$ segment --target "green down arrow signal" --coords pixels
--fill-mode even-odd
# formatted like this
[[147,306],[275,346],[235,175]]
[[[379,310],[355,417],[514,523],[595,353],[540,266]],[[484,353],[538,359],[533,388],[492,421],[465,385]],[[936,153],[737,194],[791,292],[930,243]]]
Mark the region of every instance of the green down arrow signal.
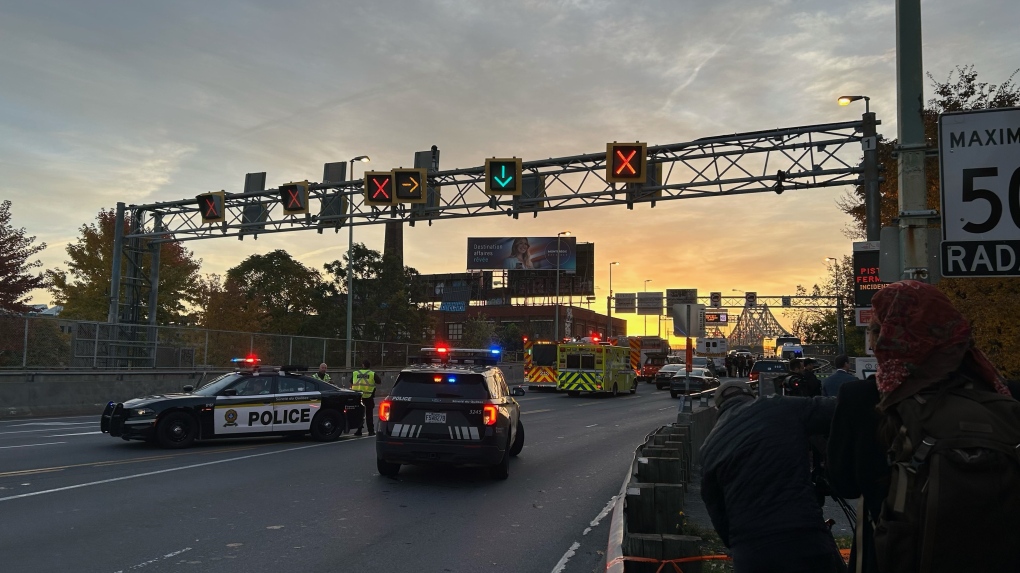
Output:
[[513,175],[507,176],[506,173],[506,164],[501,165],[501,173],[502,177],[494,177],[495,182],[505,189],[513,180]]

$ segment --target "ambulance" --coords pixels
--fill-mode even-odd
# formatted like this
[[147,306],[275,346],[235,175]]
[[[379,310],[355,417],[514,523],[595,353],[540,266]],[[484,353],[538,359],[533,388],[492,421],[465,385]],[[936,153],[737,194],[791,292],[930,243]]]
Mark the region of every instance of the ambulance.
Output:
[[525,339],[524,343],[525,359],[524,371],[526,384],[529,390],[541,389],[557,391],[557,343],[549,341]]
[[600,344],[596,342],[560,343],[557,353],[557,389],[575,397],[585,391],[595,394],[607,394],[615,396],[622,392],[635,393],[637,389],[636,374],[630,363],[630,348]]

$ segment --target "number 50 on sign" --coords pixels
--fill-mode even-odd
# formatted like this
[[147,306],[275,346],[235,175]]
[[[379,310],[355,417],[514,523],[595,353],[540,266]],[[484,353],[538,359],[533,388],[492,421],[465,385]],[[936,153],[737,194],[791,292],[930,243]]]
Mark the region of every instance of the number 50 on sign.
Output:
[[943,115],[939,119],[939,132],[943,244],[941,254],[943,276],[1020,276],[1020,108],[1004,108]]

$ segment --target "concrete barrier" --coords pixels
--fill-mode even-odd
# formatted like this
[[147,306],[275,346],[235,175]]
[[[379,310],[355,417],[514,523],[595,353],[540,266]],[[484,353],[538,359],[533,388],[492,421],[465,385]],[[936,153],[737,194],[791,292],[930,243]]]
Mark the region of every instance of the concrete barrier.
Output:
[[[47,371],[0,371],[0,419],[13,418],[101,414],[108,401],[119,402],[143,396],[180,392],[186,384],[198,387],[231,370],[213,370]],[[523,385],[523,364],[506,364],[500,366],[510,386]],[[399,370],[376,370],[382,379],[376,396],[385,396],[392,387]],[[350,385],[351,371],[329,371],[333,383],[345,387]]]

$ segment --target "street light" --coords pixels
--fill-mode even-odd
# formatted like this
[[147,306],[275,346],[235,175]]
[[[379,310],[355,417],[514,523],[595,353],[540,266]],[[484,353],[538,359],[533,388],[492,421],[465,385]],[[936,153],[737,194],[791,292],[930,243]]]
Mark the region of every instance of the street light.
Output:
[[611,262],[609,268],[609,294],[607,298],[607,313],[608,317],[607,332],[607,341],[612,335],[612,299],[613,295],[612,286],[612,266],[619,265],[619,262]]
[[861,95],[853,95],[851,96],[841,96],[837,99],[837,103],[841,106],[847,106],[854,101],[858,101],[862,99],[865,101],[866,109],[866,113],[870,113],[870,97]]
[[[647,336],[647,315],[644,315],[644,335]],[[647,292],[647,284],[653,280],[651,279],[645,279],[644,282],[644,292]]]
[[557,233],[556,270],[555,292],[556,298],[554,328],[554,340],[558,343],[560,342],[558,329],[559,323],[559,313],[560,299],[559,295],[560,273],[560,258],[561,254],[560,249],[560,238],[563,236],[570,236],[570,231],[565,231]]
[[[348,202],[348,207],[347,222],[349,230],[347,281],[347,313],[346,336],[346,369],[352,369],[352,325],[353,303],[353,260],[352,256],[353,238],[353,202],[354,192]],[[349,181],[354,182],[354,162],[369,162],[370,158],[366,155],[360,155],[349,160],[350,166]]]
[[877,145],[878,141],[877,128],[878,122],[875,115],[870,112],[870,97],[861,95],[840,96],[837,101],[839,105],[846,106],[855,101],[863,99],[865,103],[866,109],[862,117],[862,125],[861,129],[863,154],[862,162],[864,191],[866,237],[867,241],[879,241],[881,236],[881,199],[879,185],[879,176],[877,152]]
[[839,354],[845,354],[845,338],[844,311],[842,297],[838,285],[838,267],[836,267],[837,259],[834,257],[825,257],[825,264],[828,266],[831,261],[833,266],[828,268],[833,275],[833,286],[836,299],[836,323],[837,345]]

